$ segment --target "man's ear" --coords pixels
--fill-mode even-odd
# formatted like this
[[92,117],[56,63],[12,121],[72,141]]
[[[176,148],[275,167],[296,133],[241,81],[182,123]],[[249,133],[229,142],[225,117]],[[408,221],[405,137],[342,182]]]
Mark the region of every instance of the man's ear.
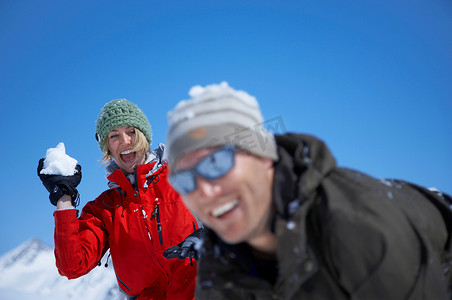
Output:
[[268,158],[262,158],[262,160],[266,168],[266,169],[273,168],[273,164],[274,162],[272,159]]

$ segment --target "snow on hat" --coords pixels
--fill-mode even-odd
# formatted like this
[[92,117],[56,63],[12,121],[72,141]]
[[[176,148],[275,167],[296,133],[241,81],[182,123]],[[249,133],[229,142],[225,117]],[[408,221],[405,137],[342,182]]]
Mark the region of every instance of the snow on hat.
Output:
[[231,144],[248,151],[257,156],[277,160],[278,158],[274,136],[263,127],[264,121],[258,103],[254,97],[243,91],[237,91],[230,87],[226,81],[219,84],[209,85],[205,87],[193,86],[189,92],[191,99],[181,101],[167,116],[169,125],[167,133],[166,145],[169,151],[168,157],[170,165],[174,164],[176,159],[190,152],[203,148]]
[[105,139],[109,133],[116,128],[125,126],[129,126],[137,128],[144,134],[150,145],[152,141],[152,132],[150,124],[144,113],[133,103],[125,99],[116,99],[109,102],[104,105],[96,122],[96,139],[102,152],[104,147]]

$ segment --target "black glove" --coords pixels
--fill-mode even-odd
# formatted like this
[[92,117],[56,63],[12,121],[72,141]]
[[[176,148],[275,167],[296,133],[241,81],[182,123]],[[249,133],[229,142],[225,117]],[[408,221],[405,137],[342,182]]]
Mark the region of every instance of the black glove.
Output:
[[178,258],[182,260],[188,257],[194,258],[197,262],[200,257],[202,238],[204,231],[204,227],[196,230],[191,234],[182,242],[165,250],[163,253],[164,257],[169,259],[174,258]]
[[76,188],[80,182],[82,177],[81,170],[81,166],[77,164],[75,170],[75,174],[68,176],[60,175],[42,174],[40,173],[43,168],[44,162],[44,157],[39,162],[37,170],[38,175],[41,180],[43,184],[50,194],[49,197],[51,203],[56,206],[58,201],[63,195],[67,195],[71,196],[72,200],[72,205],[76,206],[78,205],[77,201],[79,194]]

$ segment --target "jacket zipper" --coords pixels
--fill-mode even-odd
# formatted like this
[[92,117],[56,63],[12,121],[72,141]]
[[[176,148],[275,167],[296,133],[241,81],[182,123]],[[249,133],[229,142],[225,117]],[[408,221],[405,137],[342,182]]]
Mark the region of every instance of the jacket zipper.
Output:
[[[162,234],[160,217],[159,210],[159,204],[156,204],[154,208],[154,211],[152,215],[154,217],[156,217],[157,221],[157,226],[158,230],[159,238],[160,245],[163,245],[163,241]],[[137,168],[135,165],[135,171],[134,173],[136,185],[135,190],[136,190],[136,194],[141,200],[141,197],[138,190],[138,183],[137,172]],[[148,229],[148,234],[150,234],[150,232],[146,225],[147,231]]]
[[157,226],[158,230],[160,244],[163,245],[162,233],[160,217],[159,210],[159,206],[157,203],[154,208],[154,209],[153,217],[156,217],[157,222]]

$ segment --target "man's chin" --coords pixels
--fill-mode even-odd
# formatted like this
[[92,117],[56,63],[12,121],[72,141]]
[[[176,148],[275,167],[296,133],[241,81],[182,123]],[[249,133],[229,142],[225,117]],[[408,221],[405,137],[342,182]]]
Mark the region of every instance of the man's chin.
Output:
[[223,241],[224,241],[229,244],[237,244],[243,242],[245,242],[245,237],[235,234],[231,233],[225,234],[219,234],[217,233]]

